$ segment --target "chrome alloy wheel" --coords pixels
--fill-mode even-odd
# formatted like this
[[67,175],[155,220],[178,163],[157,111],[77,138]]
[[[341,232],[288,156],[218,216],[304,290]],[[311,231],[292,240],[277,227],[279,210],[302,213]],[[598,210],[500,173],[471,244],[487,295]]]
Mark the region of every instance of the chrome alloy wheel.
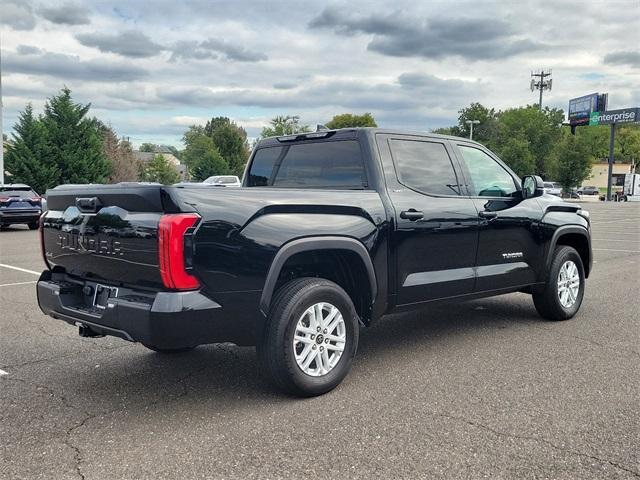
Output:
[[299,368],[306,374],[312,376],[322,376],[328,374],[339,362],[346,344],[346,325],[341,313],[333,304],[321,302],[309,307],[302,315],[297,323],[293,341],[293,348],[296,362]]
[[571,308],[575,303],[577,299],[580,286],[580,277],[578,269],[574,261],[568,260],[561,267],[558,275],[557,284],[557,292],[560,303],[565,308]]

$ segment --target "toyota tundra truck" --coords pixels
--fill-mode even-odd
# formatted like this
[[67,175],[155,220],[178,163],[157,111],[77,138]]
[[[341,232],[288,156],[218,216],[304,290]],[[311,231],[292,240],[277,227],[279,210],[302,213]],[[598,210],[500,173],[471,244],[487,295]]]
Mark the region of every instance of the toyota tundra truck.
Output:
[[158,184],[64,185],[47,191],[48,210],[41,218],[41,244],[46,268],[37,284],[38,303],[44,313],[78,327],[82,337],[116,336],[163,353],[182,352],[203,344],[226,342],[257,347],[259,364],[278,387],[297,396],[314,396],[330,391],[346,377],[357,351],[359,331],[388,314],[419,310],[438,302],[455,302],[516,292],[529,293],[539,314],[547,320],[567,320],[579,311],[592,263],[589,214],[580,207],[544,194],[542,178],[531,175],[521,179],[493,153],[478,143],[455,137],[370,128],[330,130],[268,138],[259,141],[250,157],[240,189],[216,189],[196,184],[164,186]]

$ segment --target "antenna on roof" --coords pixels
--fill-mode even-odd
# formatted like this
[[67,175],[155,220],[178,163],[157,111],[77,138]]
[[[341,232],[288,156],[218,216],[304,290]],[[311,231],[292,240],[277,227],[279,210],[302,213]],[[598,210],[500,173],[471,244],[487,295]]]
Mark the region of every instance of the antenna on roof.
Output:
[[322,124],[317,124],[316,128],[316,132],[322,131],[326,131],[330,129],[329,128]]

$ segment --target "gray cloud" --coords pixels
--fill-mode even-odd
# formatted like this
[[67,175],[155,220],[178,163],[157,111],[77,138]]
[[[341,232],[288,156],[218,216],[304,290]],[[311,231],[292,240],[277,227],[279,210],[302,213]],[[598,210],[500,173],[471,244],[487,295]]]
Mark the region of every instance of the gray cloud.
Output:
[[22,45],[22,44],[17,46],[16,50],[18,54],[23,55],[32,55],[40,53],[42,50],[39,48],[34,46],[28,45]]
[[154,42],[146,35],[139,31],[133,30],[129,30],[119,33],[93,33],[77,34],[75,37],[82,45],[96,48],[101,51],[115,53],[126,57],[139,58],[155,56],[163,51],[164,47]]
[[44,18],[55,24],[70,25],[85,25],[90,23],[89,13],[89,9],[85,6],[78,4],[68,2],[56,7],[43,7],[39,9],[39,14]]
[[229,60],[243,62],[255,62],[267,60],[267,56],[262,53],[249,50],[241,46],[233,44],[223,39],[214,38],[210,38],[202,42],[192,41],[182,41],[177,43],[172,50],[171,61],[194,59],[200,60],[207,59],[213,59],[221,57]]
[[496,19],[476,18],[449,18],[417,19],[397,12],[389,15],[355,16],[340,10],[336,7],[327,7],[308,24],[310,28],[321,29],[331,29],[341,35],[369,34],[374,36],[368,45],[368,49],[385,55],[400,57],[421,57],[435,59],[451,56],[459,56],[469,60],[478,60],[503,58],[544,47],[543,45],[520,37],[508,23]]
[[16,30],[31,30],[35,27],[36,21],[30,3],[19,0],[6,0],[1,7],[0,22],[2,25],[6,25]]
[[18,73],[42,76],[51,76],[63,79],[78,79],[87,81],[108,82],[133,81],[144,77],[149,74],[140,67],[105,61],[105,59],[82,61],[79,57],[57,53],[40,51],[35,51],[27,46],[27,54],[16,55],[9,53],[3,57],[3,69],[9,73]]
[[617,65],[627,65],[631,66],[635,68],[640,68],[640,51],[617,51],[608,54],[604,56],[603,62],[606,64]]
[[477,82],[442,79],[434,76],[409,73],[401,75],[395,83],[368,84],[362,81],[353,80],[345,81],[310,82],[302,88],[294,91],[277,89],[271,90],[243,88],[221,90],[204,87],[178,87],[163,89],[157,92],[160,101],[171,104],[199,106],[205,108],[209,105],[233,105],[266,108],[317,108],[332,106],[368,111],[391,109],[395,110],[427,108],[451,108],[463,104],[482,91],[483,86]]

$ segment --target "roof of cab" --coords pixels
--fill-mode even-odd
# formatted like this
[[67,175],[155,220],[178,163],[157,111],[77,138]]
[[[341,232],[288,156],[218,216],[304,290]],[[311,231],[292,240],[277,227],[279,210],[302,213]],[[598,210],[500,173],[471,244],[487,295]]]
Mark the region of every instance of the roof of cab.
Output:
[[419,136],[445,140],[461,141],[468,143],[479,145],[478,143],[463,137],[459,137],[426,132],[375,127],[356,127],[352,128],[345,128],[333,130],[321,130],[313,132],[302,132],[290,135],[264,138],[259,141],[258,146],[265,147],[279,145],[285,145],[289,143],[301,141],[327,139],[335,140],[356,139],[360,134],[371,135],[381,134],[396,135]]

